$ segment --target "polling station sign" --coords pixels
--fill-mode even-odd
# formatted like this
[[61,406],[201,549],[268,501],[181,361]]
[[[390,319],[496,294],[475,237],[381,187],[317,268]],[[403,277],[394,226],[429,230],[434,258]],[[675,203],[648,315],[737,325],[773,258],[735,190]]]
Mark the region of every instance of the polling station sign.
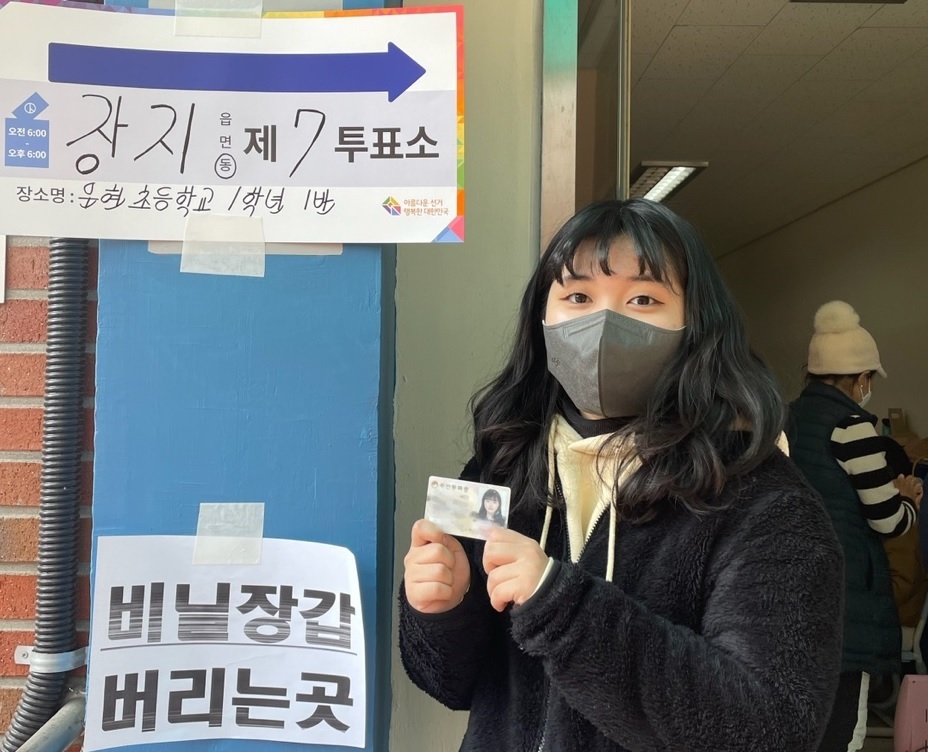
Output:
[[463,30],[461,8],[391,9],[265,15],[259,37],[229,38],[179,35],[172,15],[81,4],[0,1],[0,111],[5,119],[0,166],[0,234],[77,236],[117,239],[183,240],[189,218],[247,217],[261,222],[266,242],[330,243],[461,242],[464,228],[464,169]]
[[327,544],[264,538],[259,564],[195,564],[196,536],[101,536],[97,539],[84,749],[88,752],[145,743],[230,738],[363,748],[366,716],[365,649],[358,575],[354,557],[348,549]]

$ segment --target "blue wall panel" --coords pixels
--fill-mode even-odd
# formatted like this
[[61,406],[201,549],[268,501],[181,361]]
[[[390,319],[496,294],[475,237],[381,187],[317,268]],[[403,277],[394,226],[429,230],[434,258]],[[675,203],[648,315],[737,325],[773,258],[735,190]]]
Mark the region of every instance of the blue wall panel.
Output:
[[[194,534],[201,501],[259,501],[265,503],[265,536],[318,541],[347,546],[357,557],[362,593],[367,653],[367,750],[387,750],[389,732],[393,543],[393,451],[394,317],[395,247],[350,246],[338,257],[269,256],[264,279],[180,274],[178,257],[149,255],[146,244],[104,241],[100,245],[100,259],[94,483],[94,535]],[[240,752],[293,749],[292,745],[223,740],[137,746],[128,749]],[[343,0],[346,10],[400,5],[399,0]],[[107,0],[108,4],[147,6],[146,0]]]
[[[264,501],[266,536],[318,541],[348,546],[359,560],[368,654],[368,749],[384,749],[389,695],[389,640],[392,483],[389,416],[392,405],[392,251],[378,247],[352,247],[338,257],[268,257],[264,279],[180,274],[178,256],[152,256],[144,243],[103,242],[100,255],[94,506],[94,535],[195,534],[199,503],[209,501]],[[237,751],[288,748],[289,744],[224,741],[173,744],[172,749]],[[381,309],[384,272],[388,280],[388,310]],[[166,749],[161,745],[144,745],[133,749]]]

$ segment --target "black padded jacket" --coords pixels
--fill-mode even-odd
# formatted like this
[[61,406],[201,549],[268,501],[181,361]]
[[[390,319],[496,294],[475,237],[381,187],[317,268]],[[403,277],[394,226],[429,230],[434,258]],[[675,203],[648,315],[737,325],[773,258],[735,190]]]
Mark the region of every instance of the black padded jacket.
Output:
[[[596,525],[576,565],[566,554],[566,532],[561,514],[555,512],[546,548],[557,566],[528,602],[498,614],[489,604],[480,542],[462,540],[471,561],[471,586],[461,605],[444,614],[426,616],[410,607],[400,588],[400,646],[403,663],[413,682],[448,708],[471,711],[461,750],[477,752],[596,751],[802,752],[815,750],[830,713],[840,666],[843,566],[841,550],[821,500],[787,457],[777,452],[750,474],[729,482],[719,501],[725,508],[704,516],[670,506],[648,524],[619,523],[614,541],[609,538],[608,514]],[[512,512],[509,527],[539,540],[545,507],[523,501]],[[615,581],[604,580],[609,545],[615,545]],[[461,477],[476,481],[480,472],[472,460]]]

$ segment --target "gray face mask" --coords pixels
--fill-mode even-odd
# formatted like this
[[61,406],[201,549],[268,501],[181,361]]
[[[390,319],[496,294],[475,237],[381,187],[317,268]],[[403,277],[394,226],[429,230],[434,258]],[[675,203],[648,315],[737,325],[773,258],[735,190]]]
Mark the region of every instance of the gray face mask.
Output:
[[543,328],[547,354],[548,368],[580,411],[607,417],[635,417],[644,413],[652,389],[682,341],[684,329],[667,330],[606,309],[594,313]]

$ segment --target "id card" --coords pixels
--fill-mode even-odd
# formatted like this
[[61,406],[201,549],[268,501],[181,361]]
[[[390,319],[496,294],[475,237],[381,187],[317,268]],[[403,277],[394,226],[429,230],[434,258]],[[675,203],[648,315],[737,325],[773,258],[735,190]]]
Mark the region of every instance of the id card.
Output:
[[448,534],[472,538],[486,539],[494,528],[506,528],[509,514],[510,492],[509,487],[477,483],[456,479],[431,476],[428,483],[425,517]]

